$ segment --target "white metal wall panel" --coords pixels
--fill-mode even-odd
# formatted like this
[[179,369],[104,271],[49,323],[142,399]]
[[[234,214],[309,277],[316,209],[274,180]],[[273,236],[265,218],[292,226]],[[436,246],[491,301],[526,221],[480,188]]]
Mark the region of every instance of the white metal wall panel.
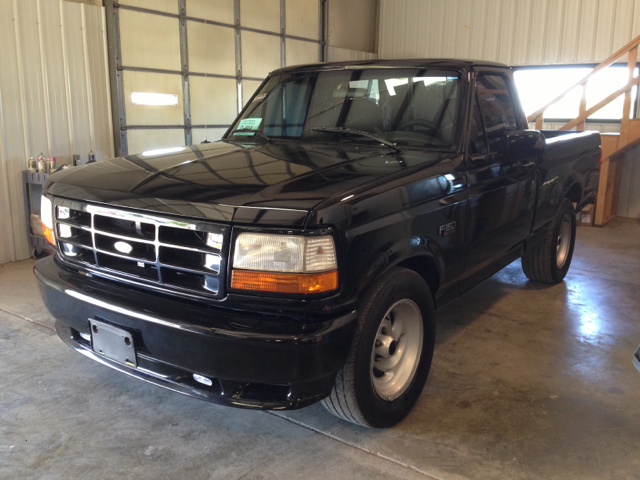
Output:
[[615,13],[614,22],[612,26],[613,34],[611,40],[611,49],[612,51],[628,42],[632,38],[633,38],[639,34],[637,28],[640,24],[633,16],[640,14],[636,9],[635,0],[617,0],[615,7]]
[[141,130],[135,129],[128,131],[129,155],[138,154],[147,151],[180,146],[184,145],[184,129],[147,129]]
[[[484,35],[483,39],[477,38],[476,43],[482,44],[482,54],[481,59],[498,58],[500,45],[500,30],[502,15],[502,4],[503,0],[487,0],[486,3],[485,15],[481,22],[485,24],[484,31]],[[472,28],[474,33],[479,30],[476,26],[477,21],[473,23]],[[437,52],[432,51],[432,56],[437,56]]]
[[459,33],[456,38],[454,56],[458,58],[469,58],[470,43],[473,37],[471,34],[471,25],[474,14],[474,7],[475,3],[474,0],[460,0],[458,16],[457,17],[458,21],[463,27],[459,29]]
[[[473,30],[469,24],[469,58],[482,58],[485,54],[485,47],[482,41],[477,41],[478,38],[485,38],[487,26],[485,21],[473,25]],[[488,6],[486,0],[478,0],[473,3],[473,9],[472,18],[486,18]],[[474,24],[473,19],[470,23]]]
[[0,186],[3,190],[0,210],[3,221],[0,231],[0,242],[2,242],[2,255],[0,263],[27,258],[29,253],[26,241],[26,227],[21,179],[21,171],[30,153],[27,138],[27,124],[25,104],[22,100],[22,85],[18,61],[16,35],[16,23],[14,19],[14,4],[9,0],[0,1],[0,72],[0,120],[2,143],[0,173]]
[[44,38],[43,47],[43,58],[46,75],[47,92],[50,120],[51,142],[51,151],[58,155],[70,155],[72,147],[72,136],[69,130],[69,120],[66,87],[67,83],[62,45],[61,15],[59,3],[55,1],[39,0],[40,16],[48,21],[42,21],[40,27]]
[[378,53],[381,58],[442,57],[476,58],[516,65],[598,63],[640,34],[640,0],[385,0],[381,0],[378,45]]
[[290,35],[319,40],[319,4],[318,0],[286,0],[285,10],[286,12],[286,33]]
[[241,0],[240,5],[240,21],[242,26],[246,27],[275,32],[280,32],[280,0]]
[[85,8],[84,12],[86,31],[85,40],[87,48],[86,53],[91,106],[92,110],[94,143],[93,148],[97,160],[109,159],[115,157],[113,137],[113,128],[111,116],[111,99],[107,58],[105,18],[105,12],[103,8]]
[[178,13],[178,0],[119,0],[119,4],[150,9],[176,14]]
[[205,19],[230,24],[234,24],[234,4],[233,0],[187,0],[186,3],[187,15],[190,17]]
[[290,39],[286,39],[286,66],[306,64],[318,63],[318,52],[319,54],[318,44],[304,41]]
[[[2,98],[0,93],[0,225],[5,226],[0,231],[0,264],[8,262],[15,258],[15,245],[12,228],[12,217],[11,198],[9,188],[9,181],[7,173],[7,162],[6,157],[2,110]],[[0,28],[3,26],[0,21]]]
[[191,123],[194,125],[226,125],[231,123],[237,115],[237,85],[235,79],[228,79],[211,77],[191,76],[190,81],[191,107]]
[[544,56],[545,44],[546,38],[544,28],[546,23],[536,21],[536,19],[548,19],[549,11],[551,7],[549,2],[545,1],[539,1],[531,0],[531,9],[529,21],[530,29],[525,61],[537,64],[542,63]]
[[[121,9],[120,14],[120,29],[122,56],[122,62],[124,66],[131,66],[181,71],[179,28],[179,20],[175,18]],[[177,0],[172,0],[175,4],[177,9]]]
[[48,114],[43,89],[43,73],[41,69],[39,41],[37,31],[36,1],[24,1],[17,2],[18,8],[17,26],[18,30],[17,40],[20,53],[22,57],[21,61],[24,90],[24,99],[26,106],[26,114],[28,119],[27,128],[29,151],[34,152],[36,156],[40,153],[51,156],[47,141],[48,136],[47,127],[48,119],[44,118]]
[[205,73],[227,75],[235,75],[235,45],[234,41],[235,33],[234,29],[225,27],[202,23],[194,21],[187,21],[187,28],[188,47],[189,57],[189,65],[190,71],[201,73]]
[[359,60],[368,60],[377,58],[377,54],[373,53],[353,50],[329,46],[327,54],[327,61],[330,62],[344,61]]
[[280,37],[258,33],[250,31],[243,31],[241,36],[242,52],[242,66],[243,76],[249,77],[260,78],[266,77],[268,73],[280,67],[281,63]]
[[86,162],[86,156],[91,150],[91,133],[89,93],[87,88],[85,58],[83,44],[83,37],[81,5],[63,1],[63,19],[64,29],[62,30],[68,58],[68,75],[73,133],[73,148],[75,153],[82,155]]
[[[96,145],[112,144],[112,135],[107,121],[102,123],[95,117],[109,111],[104,42],[104,20],[101,8],[56,0],[0,0],[0,191],[0,263],[27,258],[30,253],[26,235],[27,229],[21,172],[26,168],[26,159],[41,154],[59,156],[77,153],[86,161],[91,144],[88,124],[94,125]],[[102,63],[102,71],[92,63]],[[83,29],[83,9],[85,13],[85,29]],[[89,103],[95,115],[90,117]],[[103,46],[101,50],[95,48],[100,42]],[[89,48],[85,53],[84,44]]]
[[[166,74],[151,72],[124,71],[123,76],[125,111],[128,125],[181,125],[184,121],[182,85],[181,76],[173,74]],[[164,106],[132,105],[131,100],[131,92],[148,92],[174,94],[178,95],[178,106]]]

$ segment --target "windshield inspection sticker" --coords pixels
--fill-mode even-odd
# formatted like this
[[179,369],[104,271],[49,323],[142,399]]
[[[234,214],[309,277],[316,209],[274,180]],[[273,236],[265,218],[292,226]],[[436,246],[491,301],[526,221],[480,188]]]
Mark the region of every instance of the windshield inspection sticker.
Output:
[[[238,130],[257,130],[263,118],[246,118],[241,120],[238,126]],[[251,132],[238,132],[235,134],[242,134],[251,135]]]

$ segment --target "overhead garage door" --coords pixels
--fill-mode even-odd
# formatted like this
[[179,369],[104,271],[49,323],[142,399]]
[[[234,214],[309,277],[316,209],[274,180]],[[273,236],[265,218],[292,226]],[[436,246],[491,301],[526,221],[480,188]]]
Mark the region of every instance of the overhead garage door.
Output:
[[[120,155],[211,141],[219,139],[268,73],[283,66],[323,61],[324,0],[121,0],[107,4],[108,20],[113,33],[110,48],[115,119],[116,145]],[[161,94],[156,96],[139,96],[148,93]]]

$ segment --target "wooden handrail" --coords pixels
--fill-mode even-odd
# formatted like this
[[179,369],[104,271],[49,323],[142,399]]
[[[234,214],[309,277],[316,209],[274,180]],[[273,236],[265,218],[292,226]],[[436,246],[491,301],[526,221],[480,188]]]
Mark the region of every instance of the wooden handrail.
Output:
[[[527,117],[528,121],[531,122],[544,113],[548,108],[556,103],[566,96],[573,89],[583,85],[593,76],[600,71],[603,70],[612,64],[626,53],[630,51],[634,48],[640,45],[640,35],[613,54],[597,66],[586,76],[581,80],[543,107]],[[572,125],[576,126],[577,124]]]
[[627,92],[637,84],[640,83],[640,76],[632,79],[628,84],[614,92],[586,111],[581,115],[560,128],[558,130],[569,130],[585,121],[590,116],[621,95]]

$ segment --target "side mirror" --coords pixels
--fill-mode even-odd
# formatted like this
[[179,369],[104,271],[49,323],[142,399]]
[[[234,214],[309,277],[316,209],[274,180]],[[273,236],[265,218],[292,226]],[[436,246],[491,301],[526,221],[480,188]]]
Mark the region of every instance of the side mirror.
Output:
[[536,130],[518,130],[507,132],[504,144],[505,146],[505,154],[510,157],[536,157],[544,155],[546,152],[546,142],[543,134]]

